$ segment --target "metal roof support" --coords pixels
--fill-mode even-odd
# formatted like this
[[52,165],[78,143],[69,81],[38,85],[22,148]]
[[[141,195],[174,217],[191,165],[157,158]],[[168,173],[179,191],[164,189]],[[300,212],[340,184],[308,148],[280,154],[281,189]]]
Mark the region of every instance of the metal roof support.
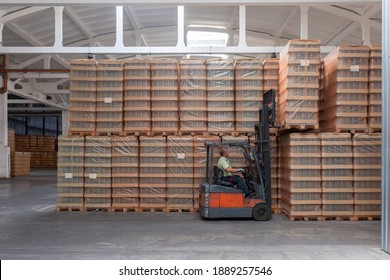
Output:
[[124,47],[123,38],[123,6],[117,6],[116,9],[116,40],[115,47]]
[[308,38],[308,31],[309,25],[308,21],[309,21],[308,15],[309,9],[309,5],[300,5],[300,39],[305,40],[309,39]]
[[247,47],[246,36],[246,6],[239,6],[239,41],[238,46],[241,47]]
[[0,48],[3,44],[3,35],[4,23],[0,22]]
[[[8,146],[8,120],[7,101],[8,97],[7,92],[0,95],[0,154],[3,156],[0,156],[0,178],[10,178],[10,149]],[[0,79],[0,85],[2,88],[2,79]]]
[[177,45],[175,46],[180,47],[185,47],[185,23],[184,6],[178,6],[178,28]]
[[382,1],[382,17],[383,21],[382,40],[383,55],[382,66],[383,70],[382,75],[382,125],[383,128],[382,133],[382,245],[382,249],[390,254],[390,156],[389,158],[390,150],[390,130],[388,129],[390,125],[390,81],[388,78],[390,74],[390,1]]
[[55,47],[59,47],[63,46],[63,13],[64,7],[62,6],[54,7],[55,17],[55,40],[54,45]]
[[298,11],[298,6],[295,6],[290,12],[288,16],[284,19],[283,23],[282,23],[277,31],[276,33],[275,31],[275,36],[277,37],[281,36],[283,32],[292,19]]
[[364,18],[361,23],[362,33],[362,44],[365,45],[371,45],[371,29],[370,20],[366,18]]

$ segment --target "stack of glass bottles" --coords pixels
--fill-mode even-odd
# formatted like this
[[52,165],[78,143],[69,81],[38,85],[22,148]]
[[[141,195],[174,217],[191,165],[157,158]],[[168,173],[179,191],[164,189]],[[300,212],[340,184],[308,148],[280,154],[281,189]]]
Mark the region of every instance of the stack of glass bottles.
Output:
[[263,94],[263,61],[259,59],[241,59],[236,61],[235,70],[235,130],[239,133],[245,133],[254,134],[254,126],[259,122],[259,110],[262,106]]
[[320,97],[319,93],[320,79],[320,66],[321,62],[320,49],[320,41],[316,40],[291,40],[280,53],[280,71],[279,75],[280,82],[279,87],[278,122],[286,128],[311,128],[318,129],[319,125],[319,105]]
[[370,133],[375,132],[381,132],[382,124],[382,114],[381,110],[382,100],[382,47],[377,45],[376,46],[372,46],[370,54],[369,84],[369,97],[368,101],[369,105],[368,112],[368,127]]

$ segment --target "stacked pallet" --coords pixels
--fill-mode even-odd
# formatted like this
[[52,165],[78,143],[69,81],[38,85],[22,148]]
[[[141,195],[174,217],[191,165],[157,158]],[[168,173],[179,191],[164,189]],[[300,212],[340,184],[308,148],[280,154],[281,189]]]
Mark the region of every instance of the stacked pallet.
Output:
[[368,219],[375,218],[380,218],[381,214],[381,136],[380,132],[375,134],[355,134],[352,139],[353,149],[353,163],[354,173],[353,177],[354,195],[354,215],[355,219],[368,218]]
[[319,105],[320,97],[319,88],[321,56],[320,55],[320,41],[316,40],[291,40],[280,53],[280,74],[278,122],[286,128],[315,129],[319,129]]
[[324,67],[325,75],[324,80],[325,84],[322,101],[321,126],[321,131],[331,131],[335,132],[346,131],[367,131],[367,127],[368,89],[368,76],[370,49],[368,46],[340,46],[333,52],[328,55],[324,60]]
[[109,210],[111,206],[111,137],[99,137],[87,136],[85,143],[85,167],[84,172],[85,182],[84,186],[85,190],[84,198],[85,196],[84,206],[86,210],[93,209]]
[[300,219],[320,219],[322,214],[321,207],[322,203],[321,196],[321,142],[318,134],[298,133],[293,133],[282,136],[280,142],[282,149],[282,184],[281,188],[282,194],[282,210],[291,220]]
[[15,151],[15,140],[16,142],[15,135],[15,130],[13,129],[8,129],[8,147],[10,147],[10,151],[13,152]]
[[111,152],[112,157],[111,162],[112,172],[111,170],[112,184],[112,207],[114,210],[131,211],[137,211],[139,204],[139,168],[138,164],[139,158],[139,146],[138,139],[133,136],[127,136],[123,137],[117,136],[113,136],[111,140],[112,151]]
[[[278,176],[278,169],[279,171],[278,164],[279,159],[278,150],[279,152],[277,138],[276,136],[270,136],[270,147],[271,169],[271,189],[272,195],[271,193],[272,201],[272,208],[274,213],[279,213],[281,208],[280,203],[280,196],[281,196],[280,192]],[[255,142],[256,141],[255,136],[252,136],[248,139],[253,146]]]
[[320,133],[321,141],[321,163],[322,169],[321,173],[322,183],[322,215],[325,219],[330,218],[347,218],[351,219],[353,216],[353,206],[354,202],[353,195],[353,160],[351,135],[348,133],[337,134],[331,133]]
[[97,62],[94,60],[72,60],[70,67],[70,86],[69,109],[70,113],[69,120],[70,125],[69,128],[69,133],[72,134],[93,135],[95,133],[96,123],[96,90]]
[[167,141],[167,195],[167,211],[181,211],[183,210],[190,211],[194,208],[193,195],[193,179],[194,175],[193,146],[193,140],[191,136],[184,136],[180,137],[176,136],[168,136]]
[[241,134],[254,133],[254,127],[259,121],[259,110],[262,105],[263,95],[263,61],[258,59],[242,59],[236,61],[235,70],[235,130]]
[[30,145],[30,136],[28,135],[16,135],[15,138],[15,150],[21,152],[28,152],[31,150]]
[[30,152],[31,154],[31,167],[34,168],[55,168],[57,165],[57,152],[51,151],[53,152],[43,151],[36,151],[34,152]]
[[96,109],[96,133],[105,135],[110,134],[121,134],[123,130],[123,61],[111,60],[103,60],[98,62],[97,71],[97,86]]
[[234,82],[234,60],[212,59],[206,61],[207,67],[207,94],[208,128],[208,132],[213,133],[230,133],[234,132],[235,111]]
[[184,59],[180,61],[180,131],[182,134],[187,133],[202,133],[207,131],[207,89],[206,66],[204,60],[196,59]]
[[381,46],[372,46],[370,54],[369,82],[369,91],[368,106],[369,104],[368,113],[368,127],[370,133],[375,132],[381,132],[382,122],[381,116],[382,116],[381,110],[382,100],[382,50]]
[[151,96],[150,87],[151,89],[150,80],[150,65],[148,60],[144,59],[132,59],[124,61],[124,129],[125,133],[145,134],[149,134],[151,130]]
[[26,176],[30,175],[30,153],[28,152],[11,152],[11,177]]
[[84,204],[84,150],[85,148],[84,137],[74,136],[59,136],[58,141],[58,158],[57,181],[57,211],[77,209],[82,211]]
[[151,97],[152,103],[152,132],[157,133],[167,133],[174,134],[178,132],[179,128],[179,114],[178,87],[179,89],[178,80],[178,64],[176,59],[156,59],[151,62],[151,79],[152,83],[151,87],[152,93]]
[[140,159],[139,163],[140,171],[140,208],[142,212],[147,210],[154,211],[165,211],[166,205],[166,198],[167,194],[166,189],[166,169],[167,163],[166,152],[167,146],[165,137],[157,136],[154,137],[140,136]]
[[[206,167],[207,157],[205,143],[208,142],[220,143],[221,141],[218,136],[194,136],[193,140],[194,150],[193,148],[194,154],[194,184],[193,188],[194,192],[194,208],[198,209],[199,205],[199,194],[200,184],[206,182]],[[219,148],[214,148],[213,165],[217,165],[218,160],[219,156]]]

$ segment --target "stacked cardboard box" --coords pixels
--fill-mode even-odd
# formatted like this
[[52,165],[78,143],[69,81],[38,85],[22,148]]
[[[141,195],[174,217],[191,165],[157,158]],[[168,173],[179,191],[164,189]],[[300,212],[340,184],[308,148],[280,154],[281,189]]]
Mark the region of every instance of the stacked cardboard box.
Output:
[[332,131],[337,132],[354,130],[367,131],[367,121],[368,95],[369,65],[370,47],[366,46],[340,46],[333,52],[328,55],[324,60],[324,68],[325,74],[324,79],[325,85],[322,98],[321,131]]
[[150,65],[148,60],[144,59],[132,59],[124,62],[124,116],[124,131],[127,133],[150,133],[151,129],[151,114],[150,69]]
[[30,160],[31,158],[30,167],[33,168],[53,168],[57,166],[57,152],[55,151],[56,147],[56,138],[52,136],[16,135],[15,138],[15,151],[21,151],[30,152]]
[[99,134],[118,134],[122,133],[123,129],[123,61],[111,60],[103,60],[98,62],[97,71],[97,85],[96,108],[96,132]]
[[381,140],[381,134],[376,133],[374,134],[355,134],[352,139],[353,149],[353,164],[354,172],[353,176],[354,194],[354,215],[356,219],[363,218],[379,218],[381,215]]
[[193,181],[194,175],[193,144],[193,140],[191,136],[184,136],[180,137],[176,136],[169,136],[167,140],[167,207],[168,211],[175,210],[192,210],[194,206],[193,199]]
[[182,59],[180,62],[180,131],[183,133],[201,133],[207,131],[207,89],[206,66],[204,60],[196,59]]
[[140,209],[160,209],[164,210],[166,207],[166,198],[167,194],[166,189],[166,169],[167,163],[166,152],[167,146],[165,137],[158,136],[154,137],[140,136],[140,159],[139,163],[140,171]]
[[321,140],[321,163],[322,169],[321,173],[322,185],[322,216],[326,218],[353,218],[353,206],[354,202],[353,197],[353,159],[351,134],[347,133],[338,134],[330,133],[320,134]]
[[103,136],[105,137],[99,137],[87,136],[85,142],[85,159],[84,178],[85,196],[84,207],[87,209],[110,209],[111,205],[111,137]]
[[372,46],[370,54],[369,82],[369,91],[368,106],[369,104],[368,113],[368,124],[369,132],[381,132],[382,122],[381,116],[382,116],[381,108],[382,102],[382,46]]
[[11,151],[11,176],[13,177],[24,176],[28,176],[30,173],[30,153],[28,152],[17,152],[13,151],[12,153]]
[[69,209],[82,209],[84,205],[84,165],[85,141],[84,137],[76,136],[59,136],[58,141],[58,159],[57,182],[57,210],[61,210],[62,208]]
[[137,137],[131,136],[122,137],[118,136],[113,136],[111,140],[112,150],[111,152],[112,160],[111,164],[112,168],[112,207],[115,209],[130,209],[137,210],[139,206],[139,145]]
[[31,150],[30,145],[30,136],[28,135],[16,135],[15,138],[15,150],[21,152],[28,152]]
[[69,107],[70,115],[69,120],[70,124],[69,131],[70,134],[79,134],[77,133],[86,134],[92,134],[95,132],[96,120],[96,88],[97,62],[94,60],[72,60],[70,68],[70,88]]
[[13,129],[8,129],[8,146],[10,147],[10,151],[13,152],[15,151],[15,130]]
[[320,66],[321,62],[320,49],[320,41],[316,40],[291,40],[280,53],[280,74],[278,122],[286,128],[307,128],[318,129],[319,125],[319,108],[320,94],[319,89],[320,83]]
[[321,142],[318,134],[300,133],[293,133],[282,136],[280,142],[282,149],[282,210],[290,219],[311,218],[317,219],[321,217],[322,213],[321,207],[322,203],[321,195],[322,191],[321,186]]
[[152,132],[161,133],[176,133],[179,129],[179,106],[178,91],[179,87],[178,82],[178,64],[176,59],[156,59],[151,62],[151,76],[152,84],[151,86],[152,94],[151,98],[152,102]]
[[234,81],[234,60],[212,59],[206,61],[207,67],[207,97],[208,105],[207,103],[208,117],[208,132],[214,133],[218,133],[222,132],[227,133],[234,131],[235,112]]
[[235,71],[235,130],[239,133],[247,133],[254,134],[254,127],[259,121],[259,110],[262,106],[263,94],[263,60],[247,59],[236,60]]

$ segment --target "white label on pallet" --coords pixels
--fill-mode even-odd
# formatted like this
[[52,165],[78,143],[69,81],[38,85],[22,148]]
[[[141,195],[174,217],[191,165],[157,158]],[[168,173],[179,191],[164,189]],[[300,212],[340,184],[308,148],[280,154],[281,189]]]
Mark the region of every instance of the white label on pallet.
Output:
[[73,178],[73,174],[71,173],[65,173],[65,178],[68,179],[72,179]]
[[104,103],[112,103],[112,98],[111,97],[108,97],[104,98]]
[[90,173],[89,175],[89,179],[97,179],[97,174],[94,174]]
[[185,159],[185,154],[183,153],[178,153],[177,155],[177,159]]
[[310,65],[310,61],[308,60],[301,60],[300,66],[301,65],[303,67],[311,66]]
[[350,71],[353,72],[359,72],[360,68],[360,66],[358,65],[351,65],[350,67]]

